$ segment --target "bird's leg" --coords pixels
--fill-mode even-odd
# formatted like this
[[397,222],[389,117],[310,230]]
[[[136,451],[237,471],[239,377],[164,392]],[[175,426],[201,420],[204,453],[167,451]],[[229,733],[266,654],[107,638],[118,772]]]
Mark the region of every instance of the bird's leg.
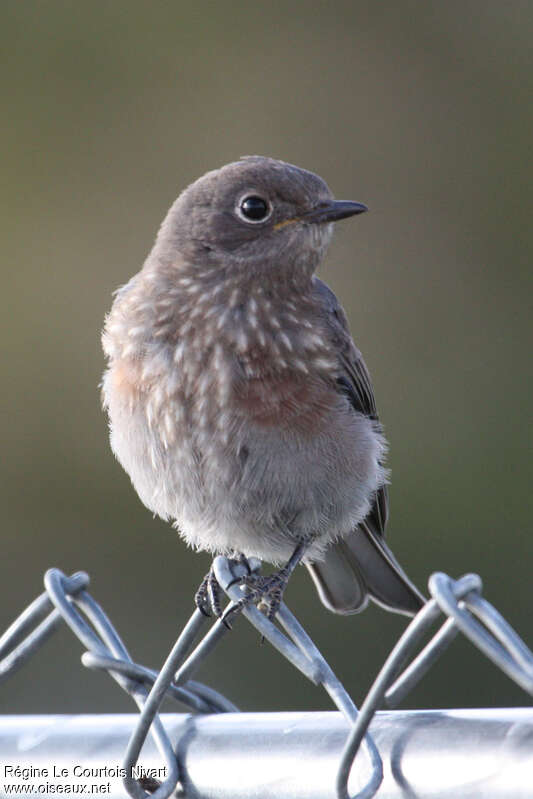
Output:
[[227,622],[229,618],[239,612],[250,603],[256,604],[261,612],[265,613],[268,619],[272,621],[279,609],[287,583],[295,568],[302,559],[313,536],[308,536],[300,540],[289,560],[283,568],[267,576],[253,573],[240,579],[239,583],[244,586],[245,596],[238,602],[228,608],[222,617],[222,621]]

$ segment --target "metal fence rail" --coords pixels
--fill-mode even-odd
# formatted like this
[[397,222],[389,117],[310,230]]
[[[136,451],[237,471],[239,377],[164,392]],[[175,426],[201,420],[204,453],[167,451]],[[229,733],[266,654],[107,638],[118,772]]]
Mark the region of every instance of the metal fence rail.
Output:
[[[197,645],[193,646],[207,620],[198,610],[194,612],[158,674],[135,663],[105,613],[87,592],[88,576],[80,572],[69,578],[55,568],[45,574],[45,592],[28,607],[0,639],[0,682],[21,666],[64,620],[88,650],[81,658],[86,667],[105,669],[134,700],[141,712],[132,730],[126,747],[122,733],[104,735],[115,753],[116,736],[122,743],[119,777],[133,799],[166,799],[177,789],[183,797],[254,796],[267,797],[275,793],[258,792],[249,785],[246,794],[238,794],[239,775],[245,772],[278,787],[276,796],[314,796],[314,786],[322,785],[320,796],[366,799],[375,796],[419,796],[411,786],[434,776],[434,787],[423,796],[533,796],[533,778],[524,776],[524,742],[533,742],[533,712],[504,711],[481,718],[467,712],[375,715],[385,700],[392,706],[401,700],[460,632],[525,690],[533,695],[533,654],[493,606],[481,597],[481,578],[471,574],[455,581],[443,574],[434,574],[429,581],[430,600],[406,628],[370,689],[360,711],[303,628],[284,604],[276,615],[284,633],[253,606],[245,606],[242,613],[278,651],[315,684],[323,686],[345,719],[335,714],[232,714],[238,709],[213,689],[192,680],[194,673],[229,629],[217,620]],[[444,794],[450,784],[449,769],[455,770],[461,787],[478,759],[492,768],[503,750],[514,765],[514,772],[506,760],[489,781],[482,777],[491,792],[466,794],[463,787]],[[238,604],[244,593],[237,579],[248,572],[243,564],[219,557],[213,562],[217,579],[232,603]],[[177,725],[168,730],[157,713],[165,695],[202,714],[232,713],[231,717],[172,717]],[[165,767],[156,774],[139,779],[138,765],[149,731]],[[1,752],[13,737],[13,730],[26,722],[10,719],[0,725]],[[209,772],[209,779],[191,775],[190,753],[195,751],[195,740],[202,743],[195,757],[203,759],[202,772]],[[314,773],[316,762],[323,761],[322,775],[329,775],[327,785],[315,776],[306,790],[302,775]],[[437,770],[422,767],[447,753],[449,762],[437,780]],[[303,786],[298,786],[285,766],[293,759],[306,766],[297,770]],[[518,780],[516,789],[505,781],[505,793],[498,793],[502,773],[512,772]],[[420,652],[416,653],[436,622],[442,625]],[[422,761],[412,748],[412,740],[418,739],[421,751],[430,747]],[[467,739],[458,728],[458,719],[470,722]],[[465,746],[456,747],[459,733],[470,743],[467,761]],[[228,782],[223,777],[232,761],[238,768]],[[420,775],[411,774],[411,762],[419,762]],[[461,777],[458,763],[469,765]],[[260,569],[260,562],[250,561],[251,568]],[[49,794],[59,793],[50,782]],[[498,744],[502,735],[508,749]],[[403,794],[391,792],[403,785]],[[319,729],[314,718],[323,719]],[[211,787],[218,779],[220,788]]]
[[[306,713],[246,713],[199,716],[164,714],[160,718],[177,756],[184,799],[334,799],[337,766],[350,725],[338,712]],[[384,763],[384,775],[375,799],[427,797],[449,799],[531,799],[533,791],[533,711],[529,709],[394,712],[377,712],[370,729]],[[102,796],[124,799],[121,769],[124,750],[137,722],[135,714],[106,716],[21,716],[0,718],[0,796],[9,796],[9,785],[25,786],[25,797],[42,795],[38,786],[49,785],[48,794],[88,786],[84,792]],[[138,768],[163,780],[167,771],[154,743],[147,741]],[[349,794],[354,797],[369,778],[368,765],[356,762],[349,783]],[[16,764],[22,769],[19,777],[5,771]],[[22,768],[34,769],[23,779]]]

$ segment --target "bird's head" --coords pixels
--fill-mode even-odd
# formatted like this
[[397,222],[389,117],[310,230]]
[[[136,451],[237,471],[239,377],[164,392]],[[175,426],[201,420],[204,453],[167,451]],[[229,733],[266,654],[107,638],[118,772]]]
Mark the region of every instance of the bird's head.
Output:
[[250,274],[284,271],[288,275],[304,272],[308,276],[315,271],[331,238],[333,222],[365,211],[366,207],[359,203],[335,200],[326,183],[313,173],[275,159],[259,156],[249,156],[204,175],[183,191],[171,208],[159,231],[154,253],[167,264],[183,261],[199,267],[210,266],[232,272],[245,270]]

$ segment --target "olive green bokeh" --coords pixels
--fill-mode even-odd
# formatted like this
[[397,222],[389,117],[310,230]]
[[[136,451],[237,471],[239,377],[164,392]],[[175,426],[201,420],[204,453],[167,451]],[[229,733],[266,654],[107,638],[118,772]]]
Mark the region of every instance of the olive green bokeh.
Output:
[[[50,566],[90,572],[92,592],[116,624],[136,660],[157,668],[190,612],[193,593],[208,566],[208,556],[191,554],[172,529],[145,510],[109,450],[105,420],[99,408],[98,383],[104,365],[98,335],[114,289],[139,269],[167,207],[182,188],[205,171],[246,154],[269,154],[311,169],[325,178],[338,197],[366,202],[371,213],[340,225],[322,275],[341,297],[374,379],[377,400],[391,445],[392,511],[389,539],[402,564],[422,588],[432,570],[481,573],[486,595],[533,645],[532,590],[530,283],[532,182],[532,5],[520,2],[300,2],[257,4],[241,2],[13,2],[1,5],[3,123],[0,135],[4,164],[2,311],[4,362],[2,433],[2,630],[41,589],[43,572]],[[112,681],[80,666],[81,645],[63,631],[0,691],[1,712],[109,712],[134,709]],[[303,569],[288,588],[287,600],[359,702],[406,621],[374,608],[357,617],[337,618],[322,608]],[[331,705],[240,622],[199,676],[246,709],[309,709]],[[466,644],[458,641],[405,703],[417,707],[526,704],[525,695]]]

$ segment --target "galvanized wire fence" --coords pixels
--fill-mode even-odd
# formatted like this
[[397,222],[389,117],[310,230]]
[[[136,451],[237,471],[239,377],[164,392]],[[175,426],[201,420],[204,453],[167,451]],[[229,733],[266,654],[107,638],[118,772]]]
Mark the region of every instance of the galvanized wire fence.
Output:
[[[217,691],[193,680],[193,675],[228,631],[224,623],[217,619],[195,647],[195,642],[208,621],[198,609],[192,614],[159,673],[134,663],[108,617],[87,591],[89,579],[83,572],[67,577],[59,569],[50,569],[45,576],[45,592],[31,603],[0,638],[0,682],[19,668],[64,621],[87,649],[81,658],[85,666],[106,671],[133,699],[141,712],[123,758],[124,786],[133,799],[168,799],[184,776],[179,771],[175,748],[158,714],[163,699],[169,696],[199,714],[234,713],[239,710]],[[481,596],[482,584],[478,575],[467,575],[456,581],[444,574],[436,573],[429,580],[430,599],[408,626],[391,652],[359,710],[310,638],[284,603],[276,617],[284,632],[252,605],[245,606],[241,613],[274,647],[313,683],[322,686],[349,724],[350,730],[338,764],[335,791],[336,799],[349,799],[348,782],[355,765],[361,763],[360,773],[369,775],[356,794],[357,799],[369,799],[376,794],[383,780],[383,759],[368,728],[377,711],[385,703],[396,706],[432,666],[457,635],[462,633],[483,653],[529,694],[533,696],[533,654],[496,609]],[[248,573],[246,565],[218,556],[213,565],[218,582],[235,605],[244,597],[244,589],[237,581]],[[149,732],[166,764],[164,780],[138,779],[137,762]],[[258,571],[261,562],[250,559],[249,567]],[[424,641],[436,625],[440,625],[423,647]]]

